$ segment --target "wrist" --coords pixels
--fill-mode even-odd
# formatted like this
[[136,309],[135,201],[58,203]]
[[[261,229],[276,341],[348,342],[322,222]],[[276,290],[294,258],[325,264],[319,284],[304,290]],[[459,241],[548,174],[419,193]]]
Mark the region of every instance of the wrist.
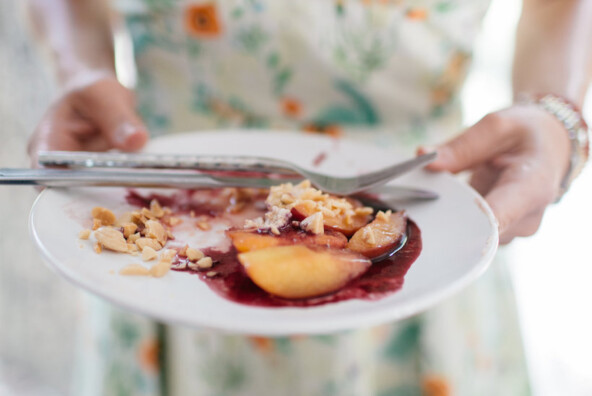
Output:
[[104,79],[116,79],[116,74],[112,69],[106,68],[91,69],[91,68],[82,67],[71,71],[62,79],[61,90],[64,92],[70,92],[92,84]]
[[560,122],[564,128],[570,143],[570,152],[568,168],[561,182],[557,202],[562,197],[569,188],[572,182],[581,172],[588,160],[590,148],[590,135],[589,128],[578,106],[569,100],[561,96],[553,94],[536,94],[532,95],[519,95],[519,102],[534,105],[548,113]]

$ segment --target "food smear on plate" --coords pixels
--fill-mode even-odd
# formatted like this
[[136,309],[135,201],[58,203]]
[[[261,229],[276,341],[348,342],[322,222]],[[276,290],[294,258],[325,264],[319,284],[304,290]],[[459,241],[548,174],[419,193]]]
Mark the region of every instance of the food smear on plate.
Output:
[[[421,252],[421,233],[416,224],[408,218],[404,211],[393,211],[376,200],[334,196],[313,188],[308,180],[297,184],[287,183],[267,189],[228,188],[179,191],[171,196],[152,194],[145,197],[134,191],[128,192],[127,201],[139,208],[118,218],[106,208],[94,208],[92,214],[96,252],[106,250],[140,256],[143,263],[134,263],[120,270],[120,274],[162,277],[172,270],[196,274],[216,293],[232,301],[248,305],[272,307],[290,306],[305,307],[352,299],[374,300],[393,293],[402,287],[405,274]],[[197,231],[207,232],[216,221],[225,221],[225,246],[195,247],[175,240],[175,226],[189,221]],[[90,230],[82,230],[80,239],[89,239]]]

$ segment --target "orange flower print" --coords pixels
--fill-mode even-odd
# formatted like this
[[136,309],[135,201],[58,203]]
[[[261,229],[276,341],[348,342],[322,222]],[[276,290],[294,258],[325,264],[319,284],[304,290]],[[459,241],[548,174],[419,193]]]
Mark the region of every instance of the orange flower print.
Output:
[[303,126],[302,130],[307,133],[316,134],[322,134],[333,137],[337,138],[342,136],[343,132],[340,126],[336,124],[332,124],[321,126],[322,125],[312,124],[308,124]]
[[281,102],[282,112],[288,117],[296,118],[300,115],[302,111],[302,107],[301,103],[297,100],[293,98],[284,98]]
[[443,376],[435,375],[429,375],[423,378],[422,383],[423,394],[426,396],[448,396],[452,395],[449,383]]
[[412,20],[421,21],[426,20],[428,16],[428,12],[427,9],[423,8],[410,8],[406,13],[406,17]]
[[451,98],[452,96],[452,91],[446,87],[444,86],[440,86],[433,88],[431,92],[431,100],[433,105],[438,106],[446,104]]
[[432,89],[431,95],[432,103],[437,106],[443,105],[447,103],[452,99],[453,93],[462,82],[465,76],[470,58],[469,55],[461,52],[457,52],[452,54],[446,66],[438,77]]
[[139,348],[138,355],[140,365],[146,372],[153,373],[157,373],[159,369],[159,347],[158,343],[156,339],[151,338],[145,340],[141,343]]
[[188,6],[185,11],[185,26],[188,33],[193,36],[201,38],[215,37],[220,35],[222,30],[216,7],[213,3],[208,3],[206,4],[193,4]]
[[256,336],[251,336],[253,337],[249,337],[250,341],[251,341],[255,348],[255,349],[264,354],[271,353],[274,347],[272,338]]

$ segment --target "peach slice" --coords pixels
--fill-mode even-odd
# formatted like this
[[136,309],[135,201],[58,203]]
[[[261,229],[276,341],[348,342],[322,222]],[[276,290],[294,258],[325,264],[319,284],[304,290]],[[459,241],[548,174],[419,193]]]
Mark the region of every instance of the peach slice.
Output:
[[351,280],[363,274],[371,265],[370,260],[357,253],[344,250],[338,250],[308,247],[303,245],[277,246],[238,254],[238,258],[251,280],[264,290],[273,295],[289,299],[307,298],[324,295],[340,289]]
[[[347,237],[351,236],[359,229],[367,224],[370,219],[370,215],[364,214],[356,214],[348,218],[345,215],[332,217],[324,216],[324,222],[325,230],[331,230],[340,232]],[[294,220],[300,221],[315,213],[315,210],[309,206],[302,204],[298,204],[291,209],[292,216]]]
[[388,212],[379,212],[371,223],[359,229],[350,239],[347,248],[353,251],[358,252],[367,257],[373,259],[385,254],[394,249],[400,244],[405,235],[407,224],[407,217],[404,211],[392,213]]
[[227,231],[227,234],[231,239],[236,249],[239,253],[262,249],[270,247],[300,244],[309,245],[316,245],[340,249],[346,247],[348,240],[343,234],[329,231],[323,234],[316,235],[307,233],[303,231],[292,230],[283,232],[279,235],[262,234],[257,232],[240,230]]

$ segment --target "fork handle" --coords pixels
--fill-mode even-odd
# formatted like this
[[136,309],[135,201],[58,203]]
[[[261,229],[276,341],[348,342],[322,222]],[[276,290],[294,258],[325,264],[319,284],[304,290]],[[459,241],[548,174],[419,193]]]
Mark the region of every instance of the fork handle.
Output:
[[39,153],[38,158],[39,164],[45,166],[60,166],[86,168],[140,168],[163,169],[186,169],[220,171],[244,171],[293,175],[298,173],[288,167],[281,161],[271,158],[244,156],[204,155],[155,154],[147,153],[81,152],[59,151],[45,151]]

